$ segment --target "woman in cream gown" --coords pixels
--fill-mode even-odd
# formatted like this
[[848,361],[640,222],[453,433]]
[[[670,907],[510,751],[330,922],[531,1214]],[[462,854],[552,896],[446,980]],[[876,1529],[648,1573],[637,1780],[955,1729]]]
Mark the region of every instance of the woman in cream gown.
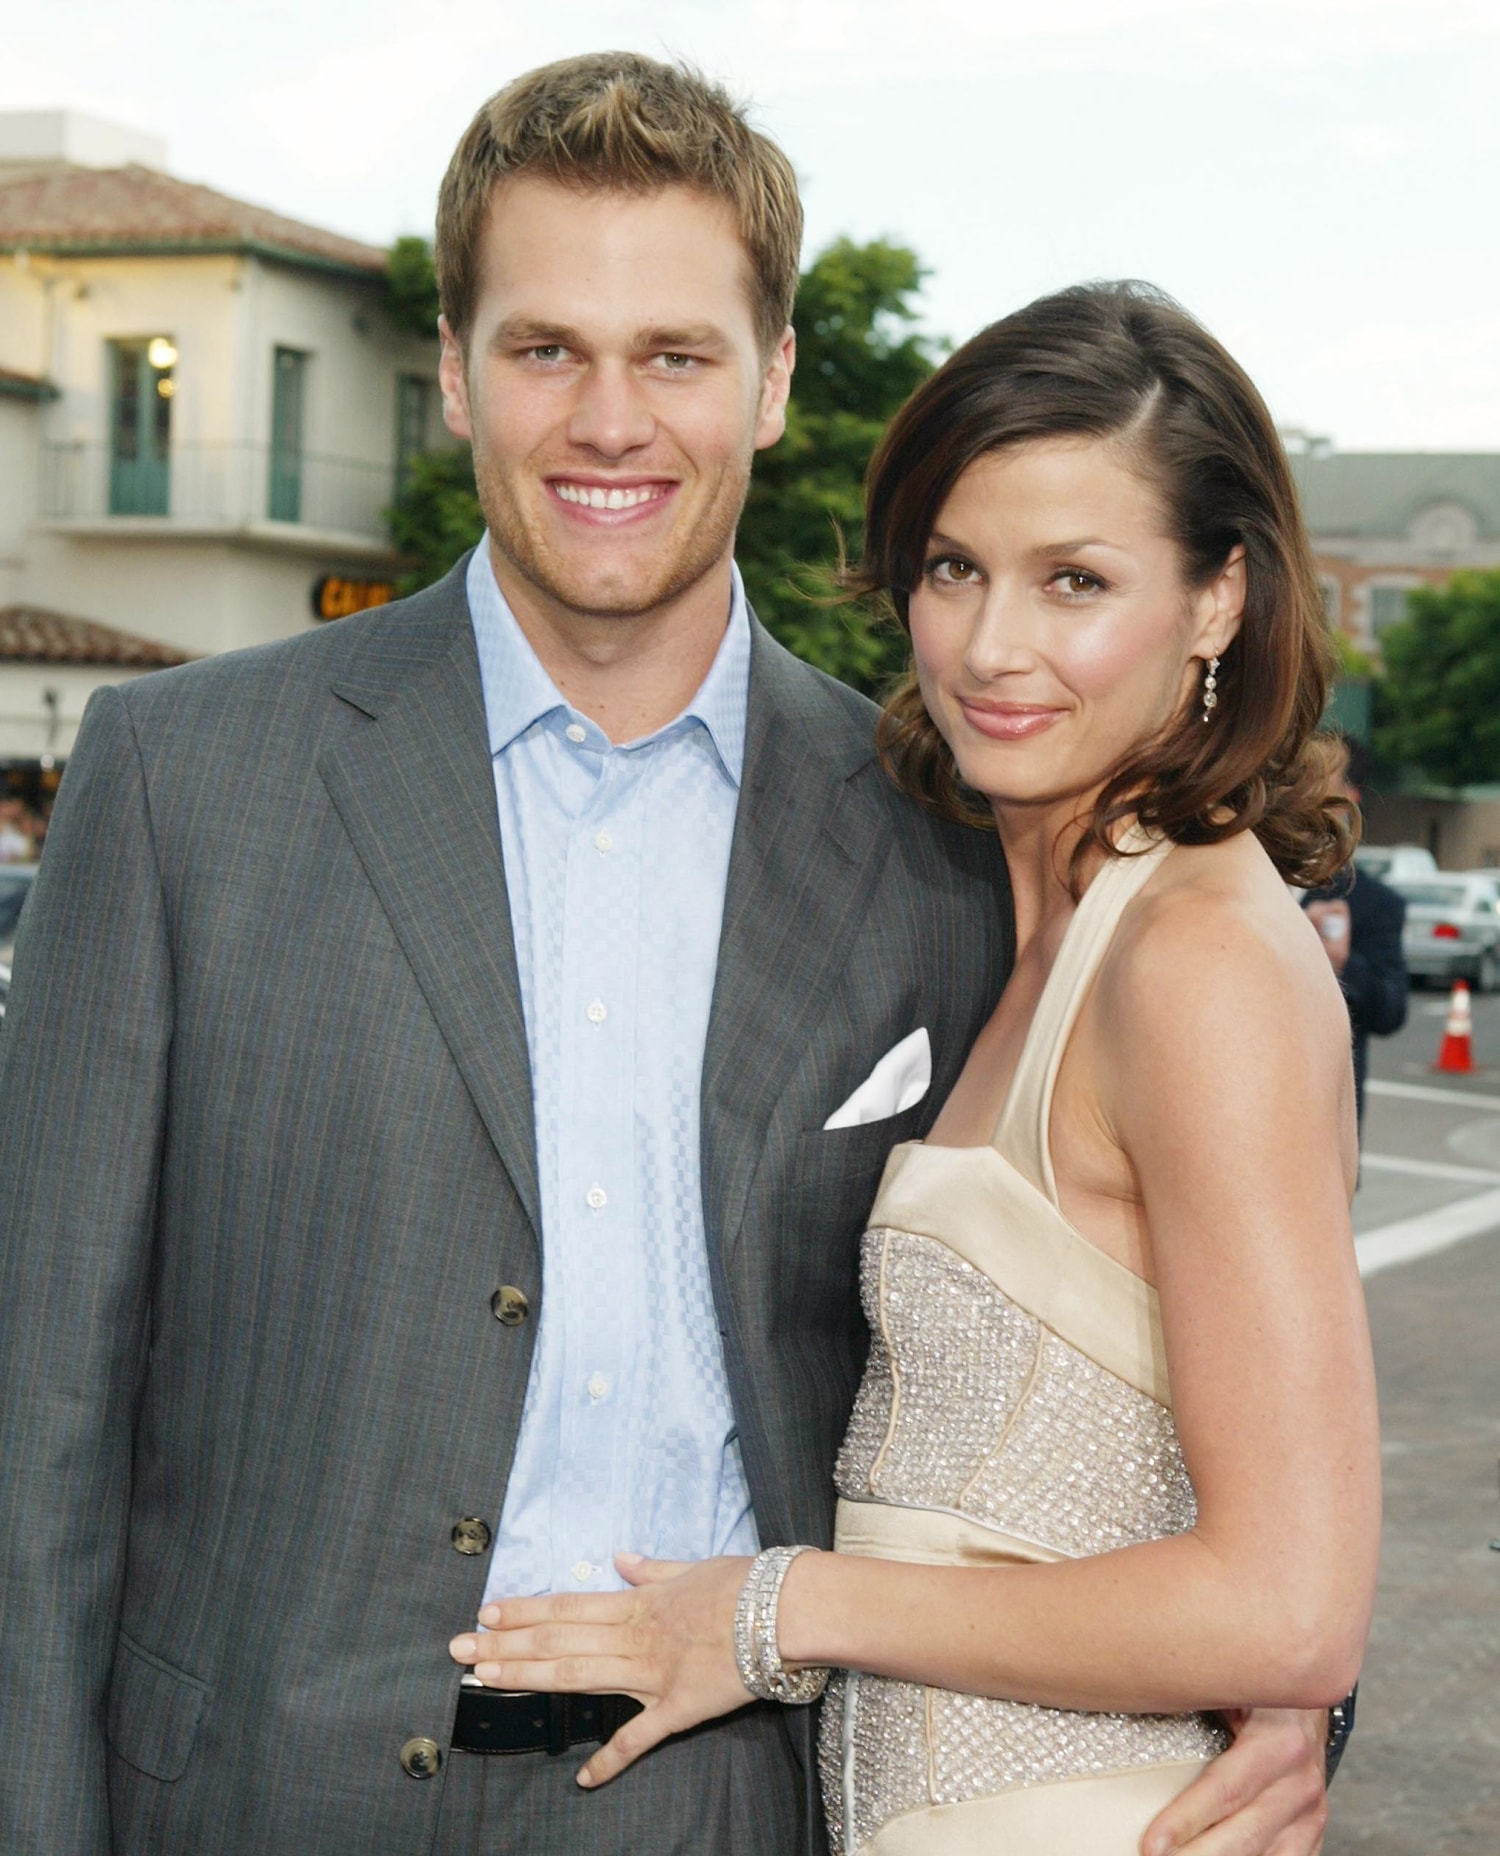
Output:
[[1150,1822],[1227,1741],[1218,1709],[1331,1706],[1356,1677],[1372,1601],[1378,1532],[1378,1453],[1371,1365],[1348,1221],[1355,1148],[1347,1020],[1327,962],[1285,885],[1315,882],[1348,858],[1351,834],[1314,731],[1326,697],[1330,648],[1290,473],[1265,405],[1230,356],[1182,311],[1144,286],[1088,286],[1045,299],[984,331],[945,363],[900,412],[871,468],[862,588],[888,595],[912,639],[915,671],[881,718],[881,753],[892,776],[926,806],[999,832],[1014,890],[1017,962],[999,1005],[927,1136],[892,1152],[864,1238],[862,1282],[872,1348],[837,1469],[836,1552],[782,1549],[690,1567],[621,1560],[630,1593],[507,1605],[454,1651],[502,1686],[616,1687],[647,1705],[584,1769],[599,1784],[665,1736],[758,1696],[806,1700],[833,1667],[820,1721],[823,1795],[834,1856],[1133,1856]]

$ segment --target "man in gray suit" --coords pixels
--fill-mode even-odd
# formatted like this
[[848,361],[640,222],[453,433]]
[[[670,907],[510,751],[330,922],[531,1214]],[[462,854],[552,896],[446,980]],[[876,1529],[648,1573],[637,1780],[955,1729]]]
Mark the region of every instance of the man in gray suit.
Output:
[[[889,1145],[923,1131],[992,1004],[1010,957],[1003,876],[991,841],[922,819],[879,773],[868,704],[780,652],[744,607],[731,549],[752,455],[781,432],[801,213],[787,162],[719,93],[689,74],[624,56],[578,60],[520,79],[479,113],[444,183],[439,232],[446,414],[473,443],[489,542],[431,591],[322,632],[100,693],[78,738],[19,949],[0,1058],[0,1417],[4,1447],[1,1846],[8,1856],[333,1856],[818,1851],[810,1718],[760,1705],[668,1745],[595,1797],[571,1780],[620,1701],[463,1694],[446,1646],[489,1591],[606,1583],[614,1548],[687,1556],[750,1541],[828,1541],[831,1464],[863,1360],[856,1238]],[[1257,1722],[1179,1810],[1184,1837],[1231,1809],[1235,1850],[1311,1850],[1321,1793],[1300,1724]],[[926,1032],[931,1087],[848,1127],[825,1126],[887,1051]]]

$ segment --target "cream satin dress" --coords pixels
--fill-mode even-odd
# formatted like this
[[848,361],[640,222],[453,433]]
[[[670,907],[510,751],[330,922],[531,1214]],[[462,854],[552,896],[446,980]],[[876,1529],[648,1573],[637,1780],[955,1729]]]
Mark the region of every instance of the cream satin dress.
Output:
[[[838,1464],[837,1551],[908,1561],[974,1566],[1073,1559],[1188,1530],[1196,1502],[1176,1439],[1155,1290],[1082,1237],[1060,1210],[1048,1139],[1051,1098],[1070,1029],[1123,910],[1172,848],[1160,841],[1138,855],[1110,860],[1085,891],[1048,977],[991,1147],[958,1148],[905,1143],[891,1153],[864,1241],[861,1275],[873,1349]],[[835,1677],[823,1705],[820,1758],[833,1856],[1136,1856],[1145,1826],[1227,1743],[1223,1728],[1209,1717],[1070,1712],[852,1673]]]

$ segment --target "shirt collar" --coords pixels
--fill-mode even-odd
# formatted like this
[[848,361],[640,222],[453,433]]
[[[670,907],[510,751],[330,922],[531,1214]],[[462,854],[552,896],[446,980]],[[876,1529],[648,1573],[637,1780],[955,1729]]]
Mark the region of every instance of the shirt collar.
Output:
[[[499,755],[538,721],[558,711],[575,713],[545,670],[515,618],[494,576],[487,535],[474,550],[466,571],[466,590],[479,660],[491,756]],[[742,778],[747,715],[751,645],[748,605],[738,567],[732,566],[731,608],[725,634],[703,683],[678,717],[645,740],[653,740],[697,724],[707,733],[727,778],[737,787]]]

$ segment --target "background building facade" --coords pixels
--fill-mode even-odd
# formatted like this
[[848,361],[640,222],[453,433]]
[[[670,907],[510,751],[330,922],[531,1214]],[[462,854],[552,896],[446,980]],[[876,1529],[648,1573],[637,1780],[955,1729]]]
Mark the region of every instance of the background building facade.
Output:
[[[38,738],[65,759],[90,687],[132,674],[142,644],[181,658],[266,642],[387,596],[398,564],[384,522],[405,459],[442,440],[435,343],[401,332],[386,315],[385,252],[174,177],[158,141],[66,112],[0,114],[0,765],[18,772],[39,765]],[[38,683],[37,663],[3,655],[37,613],[53,647],[75,621],[93,660]],[[128,635],[119,648],[102,641],[99,627]]]

